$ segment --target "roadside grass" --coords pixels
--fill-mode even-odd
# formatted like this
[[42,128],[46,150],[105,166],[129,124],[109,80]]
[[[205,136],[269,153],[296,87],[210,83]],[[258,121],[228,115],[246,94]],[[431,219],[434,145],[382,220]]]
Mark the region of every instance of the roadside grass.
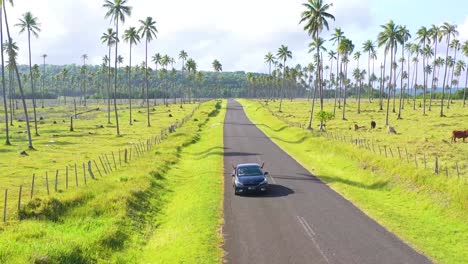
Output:
[[[347,101],[346,112],[346,120],[342,120],[342,110],[337,107],[335,118],[327,123],[327,131],[344,135],[368,139],[380,145],[395,148],[399,147],[402,149],[407,148],[411,154],[416,153],[419,158],[419,164],[423,164],[422,157],[426,154],[428,167],[434,169],[435,156],[438,156],[442,167],[448,166],[450,176],[456,176],[456,161],[459,166],[460,177],[468,178],[468,141],[464,144],[460,138],[457,143],[451,143],[452,130],[468,130],[468,108],[462,108],[462,101],[455,101],[445,112],[446,117],[440,118],[440,100],[433,101],[432,111],[426,111],[426,116],[422,116],[422,109],[419,105],[423,100],[416,101],[416,110],[413,110],[413,102],[405,102],[405,108],[402,112],[402,119],[398,120],[398,113],[392,113],[392,105],[390,105],[389,122],[397,131],[398,135],[389,135],[385,126],[386,104],[383,111],[379,111],[378,99],[370,103],[365,98],[361,102],[361,114],[357,114],[357,102],[354,98]],[[283,100],[282,112],[279,112],[279,100],[268,102],[268,107],[275,113],[289,121],[299,123],[306,127],[310,116],[311,103],[304,99],[292,100]],[[333,112],[333,101],[326,101],[324,105],[324,111]],[[320,123],[318,118],[314,115],[312,127],[317,130]],[[376,121],[378,129],[370,130],[370,124],[372,120]],[[320,110],[319,102],[316,102],[315,114]],[[364,128],[354,131],[354,124]],[[398,101],[396,107],[398,112]]]
[[[209,114],[214,111],[215,102],[207,102],[202,105],[192,119],[149,152],[120,170],[97,180],[87,187],[54,194],[49,197],[35,199],[27,204],[22,212],[26,219],[19,221],[12,221],[0,226],[0,263],[141,263],[141,252],[159,228],[171,222],[160,222],[161,215],[180,191],[172,181],[182,184],[181,179],[173,178],[169,173],[185,157],[182,153],[186,147],[197,143],[200,138],[200,133],[214,123],[222,122],[223,115],[208,119]],[[211,208],[213,212],[205,214],[198,228],[205,230],[204,234],[192,231],[192,238],[196,240],[200,234],[200,242],[210,236],[213,243],[200,243],[200,247],[210,247],[200,252],[212,254],[206,258],[214,259],[213,255],[220,255],[220,241],[218,230],[221,217],[221,182],[217,182],[219,191],[214,191],[203,200],[206,204],[193,204]],[[222,179],[216,172],[222,171],[221,161],[217,163],[213,162],[210,170],[214,173],[209,175],[212,179]],[[213,135],[221,136],[220,132],[213,131]],[[216,190],[216,183],[211,183],[212,188]],[[33,208],[31,202],[40,205]],[[181,242],[180,247],[186,247]]]
[[401,162],[395,159],[387,159],[369,152],[356,148],[352,145],[334,141],[321,137],[317,137],[303,129],[285,126],[285,123],[273,116],[257,102],[245,100],[240,100],[249,118],[269,137],[279,146],[311,172],[353,203],[367,214],[405,241],[409,243],[417,250],[439,263],[465,263],[468,258],[468,238],[468,188],[467,182],[452,178],[438,177],[427,171]]
[[[161,129],[166,128],[191,113],[198,104],[184,104],[182,109],[179,105],[172,104],[167,107],[163,105],[151,106],[150,111],[152,127],[147,127],[146,118],[146,107],[134,107],[133,112],[134,125],[130,126],[128,105],[123,104],[119,105],[119,120],[122,136],[116,137],[115,115],[111,114],[111,124],[107,124],[107,104],[94,104],[79,108],[77,112],[83,112],[90,109],[100,108],[100,110],[87,113],[79,116],[74,122],[74,132],[69,132],[70,122],[70,117],[73,113],[73,106],[52,106],[44,108],[38,108],[38,118],[43,117],[38,123],[40,136],[34,136],[34,127],[32,123],[33,143],[36,150],[28,150],[25,122],[18,122],[17,119],[23,119],[19,111],[10,132],[13,146],[4,146],[4,125],[0,129],[0,179],[1,205],[3,209],[3,189],[9,189],[9,209],[14,208],[18,197],[19,186],[23,184],[23,193],[29,193],[31,188],[32,174],[36,174],[36,180],[35,197],[41,197],[47,194],[45,186],[45,173],[48,172],[51,189],[55,182],[55,171],[59,169],[59,190],[65,190],[64,180],[65,168],[69,167],[70,175],[74,174],[74,164],[76,163],[80,172],[82,163],[95,158],[99,164],[98,156],[102,154],[110,155],[113,151],[117,156],[117,152],[159,134]],[[28,156],[19,155],[22,150],[27,152]],[[75,185],[70,184],[71,189]]]

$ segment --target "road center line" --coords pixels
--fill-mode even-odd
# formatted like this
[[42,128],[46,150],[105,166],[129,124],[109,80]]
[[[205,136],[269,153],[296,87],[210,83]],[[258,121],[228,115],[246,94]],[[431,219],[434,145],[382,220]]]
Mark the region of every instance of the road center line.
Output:
[[298,220],[306,232],[308,236],[314,244],[319,251],[322,256],[327,263],[329,263],[329,261],[325,254],[324,253],[315,239],[314,235],[315,236],[316,235],[314,231],[304,217],[297,216]]

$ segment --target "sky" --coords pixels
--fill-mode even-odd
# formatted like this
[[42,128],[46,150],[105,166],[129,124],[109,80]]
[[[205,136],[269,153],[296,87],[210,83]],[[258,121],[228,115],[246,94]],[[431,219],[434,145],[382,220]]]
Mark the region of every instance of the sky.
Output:
[[[304,9],[302,5],[306,0],[234,0],[128,0],[128,5],[132,6],[132,14],[120,28],[121,32],[130,26],[139,27],[139,21],[151,15],[157,22],[158,38],[149,44],[149,56],[159,53],[166,54],[177,59],[180,50],[185,50],[197,63],[200,70],[212,70],[211,62],[217,58],[222,63],[224,71],[269,72],[263,56],[268,52],[275,54],[281,45],[287,45],[293,54],[293,59],[287,65],[307,65],[312,59],[312,55],[308,53],[308,44],[312,41],[299,23],[301,13]],[[102,8],[103,0],[23,0],[15,2],[15,7],[7,6],[8,17],[13,39],[20,48],[19,64],[28,64],[27,34],[19,34],[19,29],[13,26],[25,12],[30,11],[40,22],[41,31],[38,38],[32,38],[32,64],[42,64],[41,54],[48,54],[46,63],[58,65],[74,63],[81,64],[81,54],[88,54],[90,64],[101,64],[103,55],[107,54],[107,48],[100,40],[101,34],[114,25],[104,18],[106,10]],[[447,0],[443,1],[425,0],[324,0],[334,5],[330,11],[337,19],[330,22],[330,31],[323,30],[322,37],[328,40],[335,27],[341,27],[347,37],[351,39],[356,46],[356,50],[361,49],[363,41],[376,39],[381,25],[392,19],[399,25],[407,25],[413,37],[420,26],[438,25],[446,22],[458,24],[459,40],[468,40],[468,0]],[[141,63],[144,59],[144,43],[140,43],[133,51],[133,63]],[[119,50],[128,65],[129,51],[128,44],[120,41]],[[438,52],[442,57],[444,49],[442,44]],[[364,54],[361,60],[368,60]],[[180,69],[180,61],[175,66]],[[333,48],[328,41],[328,48]]]

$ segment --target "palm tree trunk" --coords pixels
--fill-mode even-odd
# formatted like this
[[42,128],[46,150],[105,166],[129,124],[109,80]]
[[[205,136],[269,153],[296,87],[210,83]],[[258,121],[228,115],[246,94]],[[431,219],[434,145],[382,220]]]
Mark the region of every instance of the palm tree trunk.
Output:
[[[114,91],[113,95],[114,109],[116,121],[116,124],[117,136],[120,136],[120,131],[118,115],[117,102],[116,98],[117,92],[117,77],[118,71],[117,73],[118,67],[118,40],[116,40],[115,43],[115,60],[114,79]],[[119,33],[119,28],[118,17],[116,20],[116,35],[118,39]]]
[[286,60],[284,60],[283,69],[283,73],[282,88],[280,90],[280,101],[279,112],[283,111],[282,110],[282,105],[283,97],[285,82],[286,65]]
[[311,113],[309,119],[309,121],[307,129],[312,129],[312,125],[314,110],[315,105],[316,95],[318,89],[317,80],[316,80],[315,84],[316,83],[314,91],[313,96],[311,107]]
[[151,126],[150,121],[149,103],[148,92],[148,46],[148,39],[146,39],[145,50],[145,89],[146,104],[147,108],[147,126],[149,127]]
[[[4,59],[4,53],[2,49],[1,54],[1,60],[2,66],[1,64],[2,78],[2,85],[3,99],[4,105],[5,125],[5,134],[6,138],[5,143],[7,145],[11,145],[10,141],[9,132],[9,123],[8,108],[6,92],[5,73],[5,69],[4,64],[5,66]],[[2,12],[0,12],[0,43],[3,43],[3,19]]]
[[110,113],[111,113],[110,98],[111,74],[111,47],[109,44],[109,54],[108,59],[109,57],[108,68],[108,79],[107,92],[107,96],[108,114],[108,124],[111,124]]
[[132,125],[133,125],[132,112],[132,87],[131,82],[132,64],[132,43],[130,39],[130,43],[129,62],[129,71],[128,76],[129,94],[129,107],[130,115],[129,124]]
[[[400,85],[401,91],[400,89],[399,107],[398,115],[397,119],[401,119],[401,115],[402,109],[404,103],[403,94],[404,96],[403,82],[404,64],[403,60],[402,59],[401,66],[401,87]],[[404,42],[402,45],[402,58],[404,58]]]
[[31,49],[30,32],[28,29],[28,38],[29,58],[29,64],[30,76],[31,86],[32,96],[33,110],[33,114],[35,131],[35,135],[39,137],[37,123],[36,104],[36,101],[34,85],[34,81],[32,71],[32,66]]
[[[28,114],[26,101],[24,96],[24,92],[22,87],[21,80],[16,62],[17,61],[13,61],[12,65],[16,74],[17,82],[18,80],[18,85],[20,92],[24,112],[26,121],[29,149],[34,149],[32,142],[32,138],[31,135],[29,118]],[[3,9],[5,17],[5,23],[7,31],[8,40],[10,44],[12,43],[12,39],[9,30],[8,20],[7,18],[6,5],[4,0],[3,2]]]
[[[449,96],[448,98],[447,109],[450,109],[450,105],[452,100],[451,94],[452,95],[453,84],[453,80],[455,68],[455,63],[454,66],[452,68],[451,78],[450,85]],[[456,64],[457,58],[457,48],[455,48],[454,51],[454,61]]]
[[338,84],[339,68],[339,63],[340,55],[338,51],[337,54],[337,63],[336,74],[337,72],[335,79],[335,90],[334,107],[334,117],[336,113],[337,98],[338,96]]
[[437,48],[438,44],[437,37],[435,39],[435,47],[433,63],[433,71],[431,83],[430,97],[429,104],[429,109],[427,110],[431,111],[432,109],[432,105],[433,93],[435,93],[435,82],[436,70],[435,61],[437,57]]
[[45,63],[46,59],[47,58],[43,57],[43,72],[42,81],[41,102],[41,108],[44,108],[44,100],[45,84]]
[[414,70],[415,74],[414,81],[414,91],[413,106],[413,110],[416,110],[416,92],[417,88],[418,74],[418,65],[419,59],[418,61],[419,54],[417,54],[415,65],[415,69]]
[[447,73],[448,63],[447,64],[448,53],[450,45],[450,35],[448,35],[447,41],[446,56],[445,63],[445,67],[442,91],[441,104],[440,117],[443,117],[444,115],[444,105],[445,93],[445,89]]
[[468,67],[467,70],[465,83],[465,87],[463,95],[463,107],[467,106],[466,105],[466,92],[468,89]]
[[390,77],[388,85],[388,94],[387,99],[386,118],[386,126],[389,126],[389,118],[390,100],[391,96],[390,91],[390,87],[391,89],[393,74],[392,76],[393,65],[394,55],[394,51],[393,53],[394,47],[392,43],[391,48],[390,69]]
[[343,98],[343,106],[342,119],[345,120],[346,120],[345,114],[346,112],[346,101],[347,95],[346,97],[347,87],[347,68],[348,64],[346,62],[345,67],[344,83]]
[[[383,74],[381,84],[380,101],[380,109],[382,112],[383,108],[383,92],[385,88],[386,78],[385,74],[386,68],[386,64],[387,52],[384,52],[384,59],[383,70]],[[387,96],[389,96],[388,94]]]

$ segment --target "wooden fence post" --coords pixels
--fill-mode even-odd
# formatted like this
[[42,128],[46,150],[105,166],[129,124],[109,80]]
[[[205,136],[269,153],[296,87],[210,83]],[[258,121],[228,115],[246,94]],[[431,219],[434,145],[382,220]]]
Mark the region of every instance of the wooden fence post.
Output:
[[22,186],[21,184],[19,189],[18,204],[18,215],[20,214],[21,206],[22,190]]
[[389,148],[390,153],[393,159],[393,156],[394,158],[393,152],[390,146]]
[[448,170],[448,165],[446,165],[445,168],[446,177],[450,176],[449,175]]
[[77,165],[75,162],[74,166],[75,176],[76,187],[78,187],[79,186],[78,181],[78,176]]
[[47,171],[46,173],[46,186],[48,196],[50,193],[49,188],[48,173]]
[[128,152],[127,148],[125,148],[124,153],[124,162],[127,163],[128,163]]
[[87,185],[87,181],[86,170],[85,163],[83,163],[82,166],[83,167],[84,181],[85,185]]
[[88,170],[90,175],[93,180],[95,180],[95,176],[92,170],[92,165],[90,159],[88,162]]
[[102,176],[102,174],[100,170],[96,161],[97,160],[93,160],[93,161],[98,172],[100,176],[101,178]]
[[417,155],[415,152],[414,157],[415,165],[418,169]]
[[4,203],[3,218],[3,222],[6,222],[7,216],[7,207],[8,193],[8,189],[5,189]]
[[459,168],[458,161],[456,161],[456,166],[457,178],[461,177],[460,176],[459,172]]
[[111,164],[108,158],[107,154],[104,154],[104,156],[107,162],[108,166],[108,167],[111,173],[113,171],[111,165]]
[[55,181],[55,192],[59,191],[58,190],[58,180],[59,170],[56,170]]
[[424,167],[426,170],[427,166],[426,155],[424,152],[423,154]]
[[115,156],[113,150],[112,152],[112,156],[115,170],[117,170],[117,168]]
[[387,158],[388,158],[387,151],[387,146],[384,146],[385,156]]
[[433,171],[437,174],[439,174],[439,169],[438,156],[436,156],[435,159],[435,171]]
[[400,148],[401,147],[397,146],[399,158],[401,160],[402,159],[401,154]]
[[108,174],[106,167],[103,162],[101,158],[101,156],[99,156],[99,159],[102,166],[104,170],[105,174]]
[[409,163],[409,157],[406,145],[405,147],[406,157],[407,163]]
[[121,150],[120,149],[118,150],[119,156],[118,154],[119,158],[119,166],[122,166],[121,155]]
[[32,199],[34,194],[35,177],[35,174],[33,174],[31,188],[30,199]]
[[130,147],[129,152],[129,161],[133,160],[132,159],[132,147]]

